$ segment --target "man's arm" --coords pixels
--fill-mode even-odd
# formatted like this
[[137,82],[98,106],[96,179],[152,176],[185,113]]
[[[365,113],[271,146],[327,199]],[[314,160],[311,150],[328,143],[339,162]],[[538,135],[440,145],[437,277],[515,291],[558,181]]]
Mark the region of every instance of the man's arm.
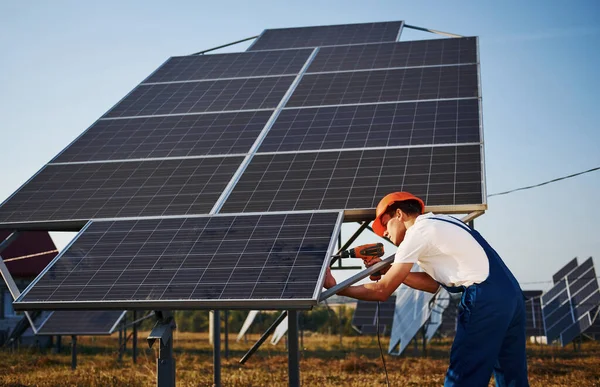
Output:
[[[368,283],[363,285],[351,286],[338,292],[337,294],[367,301],[385,301],[403,282],[408,276],[413,265],[412,263],[406,263],[402,264],[394,264],[382,278],[379,282],[373,283]],[[335,280],[332,275],[330,269],[328,269],[325,284],[325,288],[330,288],[336,284]]]
[[439,287],[439,283],[434,280],[430,275],[424,272],[410,272],[402,283],[414,289],[426,291],[432,293],[436,293]]

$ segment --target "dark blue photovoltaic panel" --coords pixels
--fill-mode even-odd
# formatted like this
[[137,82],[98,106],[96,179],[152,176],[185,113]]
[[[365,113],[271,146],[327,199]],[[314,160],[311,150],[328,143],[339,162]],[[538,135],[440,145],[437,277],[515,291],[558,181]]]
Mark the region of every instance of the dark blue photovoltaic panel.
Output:
[[529,336],[544,336],[544,331],[542,313],[541,309],[540,298],[542,291],[522,291],[526,299],[525,303],[526,311],[526,334]]
[[4,223],[5,228],[10,228],[12,223],[62,221],[85,221],[90,219],[124,217],[200,214],[209,213],[242,161],[243,157],[212,157],[202,158],[141,161],[48,165],[38,174],[0,207],[0,224]]
[[292,107],[387,102],[438,99],[469,98],[478,97],[478,65],[462,65],[460,66],[432,67],[402,69],[382,70],[304,75],[285,107]]
[[[352,325],[358,329],[361,333],[365,334],[376,333],[377,322],[377,318],[379,318],[380,333],[390,329],[392,325],[396,298],[395,296],[391,296],[384,302],[362,301],[358,300],[352,319]],[[379,306],[379,315],[378,317],[377,310]]]
[[559,282],[562,279],[570,272],[575,269],[578,265],[577,258],[574,258],[562,268],[557,272],[553,275],[553,283],[555,284]]
[[153,115],[162,115],[240,110],[265,109],[272,109],[278,106],[283,96],[287,91],[296,76],[282,76],[280,77],[256,78],[243,78],[224,80],[161,84],[143,85],[139,86],[107,113],[103,117],[108,118],[127,117]]
[[190,56],[172,57],[149,77],[143,83],[183,81],[210,79],[243,77],[291,74],[297,74],[301,69],[312,52],[311,48],[296,50],[270,51],[237,53],[213,54]]
[[38,330],[38,335],[109,335],[113,333],[116,324],[121,320],[124,315],[125,311],[54,311]]
[[566,290],[566,282],[564,281],[560,281],[549,290],[545,293],[542,296],[542,302],[545,306],[546,305],[554,298],[559,294],[564,291]]
[[145,158],[180,157],[247,153],[273,113],[273,110],[229,113],[183,115],[109,120],[99,120],[79,138],[52,162],[67,162],[117,160]]
[[482,203],[481,180],[481,154],[479,145],[419,148],[394,148],[371,150],[255,155],[226,201],[221,211],[225,213],[330,209],[364,209],[375,208],[380,198],[389,193],[400,190],[408,191],[424,199],[427,205],[453,205]]
[[376,44],[333,47],[327,47],[321,48],[308,69],[307,73],[335,71],[346,71],[383,68],[429,66],[477,63],[477,38],[471,37],[461,38],[426,40]]
[[320,212],[316,213],[288,213],[267,215],[186,217],[93,222],[77,236],[74,242],[15,302],[15,308],[28,309],[83,309],[91,307],[106,309],[120,309],[125,305],[130,309],[152,309],[164,307],[182,309],[215,307],[224,308],[257,307],[287,309],[291,307],[306,308],[316,304],[331,252],[332,240],[338,234],[341,217],[339,212]]
[[362,105],[298,109],[284,109],[279,116],[259,148],[259,152],[276,152],[306,150],[338,149],[438,144],[475,143],[480,142],[480,108],[478,99]]
[[261,35],[248,49],[248,51],[283,49],[289,48],[310,47],[337,45],[358,44],[384,42],[392,42],[397,40],[402,24],[401,20],[393,22],[385,22],[307,27],[293,28],[267,29]]

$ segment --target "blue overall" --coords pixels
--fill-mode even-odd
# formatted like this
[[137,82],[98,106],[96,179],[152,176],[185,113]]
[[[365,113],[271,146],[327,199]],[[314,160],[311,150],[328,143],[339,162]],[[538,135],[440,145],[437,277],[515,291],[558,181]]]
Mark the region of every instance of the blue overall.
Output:
[[451,293],[462,293],[455,339],[451,350],[449,367],[447,372],[444,386],[467,386],[472,387],[487,386],[493,371],[497,386],[509,386],[513,387],[528,386],[526,354],[525,349],[526,342],[525,329],[526,315],[523,294],[517,281],[498,255],[479,233],[463,224],[459,224],[447,219],[431,217],[430,219],[451,223],[470,233],[485,251],[489,262],[489,274],[487,279],[481,283],[468,286],[451,287],[440,284]]

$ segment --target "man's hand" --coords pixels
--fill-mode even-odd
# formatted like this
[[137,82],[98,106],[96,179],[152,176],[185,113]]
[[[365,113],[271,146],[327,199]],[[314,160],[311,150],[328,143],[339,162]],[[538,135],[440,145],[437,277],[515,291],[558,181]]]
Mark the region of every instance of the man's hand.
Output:
[[337,283],[331,272],[331,269],[328,267],[326,271],[326,276],[324,284],[324,286],[327,290],[328,289],[336,285]]
[[[363,261],[365,265],[366,268],[370,267],[382,261],[383,260],[379,257],[373,257],[372,259],[367,262],[366,260]],[[388,272],[391,267],[391,264],[390,266],[386,266],[386,267],[380,270],[380,272],[382,275]]]

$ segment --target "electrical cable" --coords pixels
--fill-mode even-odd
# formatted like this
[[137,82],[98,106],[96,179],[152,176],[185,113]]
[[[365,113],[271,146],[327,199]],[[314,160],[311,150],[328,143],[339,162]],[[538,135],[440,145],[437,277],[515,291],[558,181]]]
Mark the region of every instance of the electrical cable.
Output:
[[388,387],[390,386],[388,374],[385,360],[381,344],[380,333],[379,331],[380,327],[380,303],[381,302],[377,301],[376,327],[376,331],[379,348],[384,370],[385,372],[386,383]]
[[486,197],[490,197],[504,195],[515,192],[525,190],[542,186],[551,183],[563,180],[591,172],[598,170],[600,170],[600,166],[593,168],[587,170],[576,173],[569,175],[557,178],[547,181],[534,185],[519,188],[507,191],[491,194]]

